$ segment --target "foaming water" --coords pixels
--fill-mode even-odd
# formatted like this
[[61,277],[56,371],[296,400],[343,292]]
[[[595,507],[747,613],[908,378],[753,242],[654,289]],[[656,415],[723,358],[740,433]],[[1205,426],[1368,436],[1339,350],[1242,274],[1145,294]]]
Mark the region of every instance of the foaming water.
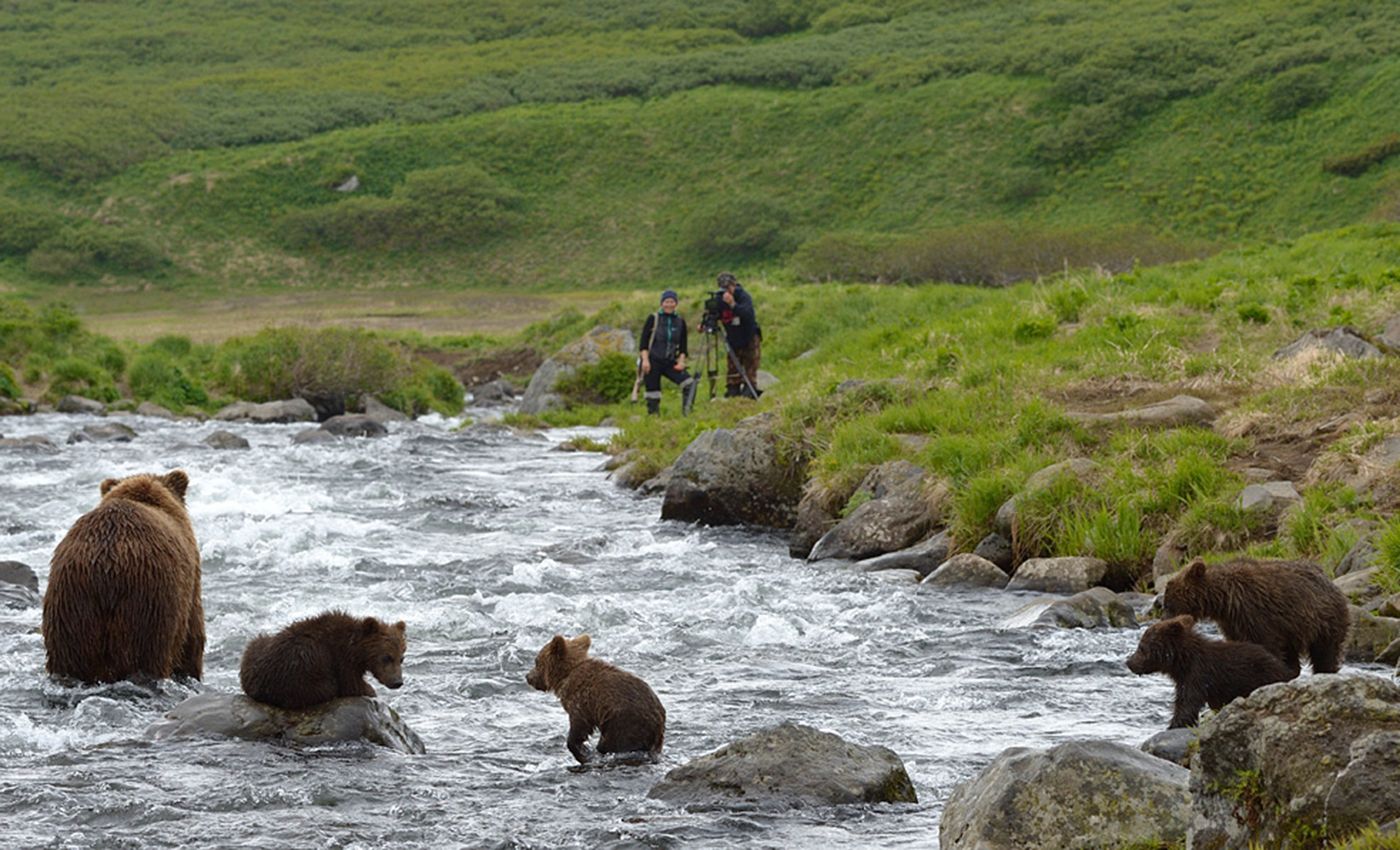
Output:
[[[535,437],[453,430],[450,419],[404,423],[383,440],[292,447],[296,427],[131,420],[140,437],[122,445],[75,444],[55,453],[0,453],[0,558],[28,562],[45,582],[51,552],[75,519],[96,504],[101,479],[181,467],[191,475],[188,503],[202,551],[207,644],[203,690],[237,691],[237,664],[249,637],[332,607],[409,623],[403,689],[379,692],[426,742],[425,757],[349,745],[305,749],[221,740],[146,743],[143,730],[192,691],[173,682],[74,689],[46,679],[38,609],[0,610],[0,833],[6,847],[672,847],[934,847],[939,814],[952,788],[1009,746],[1041,746],[1089,735],[1135,744],[1166,724],[1172,692],[1165,677],[1133,678],[1123,666],[1137,631],[1008,628],[1007,618],[1030,599],[1000,592],[934,592],[916,585],[790,559],[781,535],[660,522],[658,502],[616,489],[598,471],[599,455],[552,451],[569,436],[607,433],[578,428]],[[757,729],[792,719],[895,750],[904,760],[920,797],[917,805],[764,812],[686,812],[645,799],[664,771]],[[662,764],[577,771],[564,745],[567,720],[555,699],[524,684],[535,653],[554,633],[593,636],[593,653],[646,678],[668,709],[666,752]],[[46,435],[60,445],[84,418],[49,415],[4,421],[5,436]],[[246,437],[251,451],[214,451],[199,442],[219,427]]]

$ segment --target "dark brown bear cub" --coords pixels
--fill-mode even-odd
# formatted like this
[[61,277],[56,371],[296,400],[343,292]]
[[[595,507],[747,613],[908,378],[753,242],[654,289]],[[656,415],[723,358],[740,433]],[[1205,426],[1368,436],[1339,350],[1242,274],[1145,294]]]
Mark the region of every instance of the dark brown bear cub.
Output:
[[1187,614],[1216,621],[1226,639],[1259,644],[1280,658],[1295,678],[1301,670],[1300,655],[1308,654],[1314,673],[1330,673],[1338,671],[1350,622],[1347,599],[1316,565],[1300,561],[1260,561],[1244,559],[1209,567],[1198,559],[1168,582],[1162,601],[1167,616]]
[[341,697],[377,695],[373,687],[363,679],[367,671],[390,689],[402,686],[402,663],[406,646],[404,621],[389,625],[374,618],[356,618],[338,610],[296,621],[274,635],[259,635],[249,642],[242,657],[239,679],[246,694],[254,700],[285,709],[301,709]]
[[99,505],[78,519],[55,549],[43,603],[42,630],[48,673],[89,682],[111,682],[134,677],[202,677],[205,627],[201,598],[200,554],[184,499],[190,481],[184,471],[176,470],[162,476],[144,474],[101,482]]
[[579,763],[586,764],[592,756],[586,743],[596,728],[602,730],[597,749],[598,754],[639,753],[655,760],[662,750],[665,725],[665,709],[651,688],[639,678],[608,663],[587,656],[592,639],[586,634],[569,640],[557,634],[537,655],[534,668],[526,675],[527,682],[540,691],[554,691],[570,719],[567,747]]
[[1257,644],[1235,641],[1218,641],[1205,638],[1194,630],[1195,620],[1190,616],[1178,616],[1155,623],[1143,635],[1136,651],[1127,661],[1128,668],[1137,675],[1165,672],[1175,681],[1174,712],[1168,728],[1195,726],[1204,704],[1217,711],[1235,698],[1245,696],[1263,685],[1290,679],[1294,675],[1278,657]]

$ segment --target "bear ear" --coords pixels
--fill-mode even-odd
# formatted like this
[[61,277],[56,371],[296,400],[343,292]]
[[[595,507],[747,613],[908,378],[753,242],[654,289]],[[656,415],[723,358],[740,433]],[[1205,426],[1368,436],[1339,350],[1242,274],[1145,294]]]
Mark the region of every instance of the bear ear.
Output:
[[174,492],[183,502],[189,482],[188,475],[182,470],[174,470],[163,477],[163,481],[166,487]]
[[101,482],[100,487],[100,494],[104,496],[121,482],[119,479],[109,478]]
[[402,634],[406,631],[406,622],[401,620],[397,622],[393,627]]
[[1194,617],[1191,615],[1181,615],[1176,618],[1180,627],[1183,632],[1188,632],[1192,630],[1196,622]]
[[582,634],[569,641],[570,647],[575,653],[586,654],[591,646],[591,637],[586,634]]
[[554,655],[562,656],[567,653],[568,644],[563,636],[556,634],[546,646],[546,650]]
[[1196,580],[1204,578],[1206,570],[1206,564],[1201,558],[1197,558],[1185,569],[1185,575],[1188,580]]
[[362,620],[360,627],[361,633],[366,636],[374,635],[382,630],[382,624],[374,617],[367,617]]

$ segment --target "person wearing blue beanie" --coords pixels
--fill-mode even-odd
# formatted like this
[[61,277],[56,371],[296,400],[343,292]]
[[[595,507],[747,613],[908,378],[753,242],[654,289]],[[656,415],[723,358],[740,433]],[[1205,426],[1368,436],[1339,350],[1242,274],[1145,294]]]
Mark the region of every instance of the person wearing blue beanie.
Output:
[[648,316],[641,333],[639,344],[639,368],[645,388],[645,397],[648,414],[657,415],[660,410],[662,376],[679,385],[682,393],[682,413],[687,416],[691,411],[698,386],[696,380],[685,370],[688,355],[686,323],[677,311],[678,297],[674,290],[667,289],[661,295],[659,311]]

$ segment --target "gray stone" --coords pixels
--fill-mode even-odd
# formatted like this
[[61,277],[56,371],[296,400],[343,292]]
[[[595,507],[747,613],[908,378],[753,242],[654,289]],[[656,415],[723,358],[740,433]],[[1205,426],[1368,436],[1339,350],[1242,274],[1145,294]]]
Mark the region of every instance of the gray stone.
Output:
[[34,592],[38,592],[38,579],[32,568],[22,562],[14,561],[0,561],[0,584],[22,587]]
[[1090,557],[1059,557],[1030,559],[1022,563],[1016,570],[1007,586],[1006,590],[1073,594],[1089,589],[1102,580],[1107,572],[1107,563],[1101,559]]
[[19,609],[25,609],[37,607],[41,601],[39,594],[35,591],[19,585],[0,583],[0,608]]
[[250,444],[246,439],[240,436],[224,430],[218,430],[207,436],[202,442],[209,447],[220,450],[233,450],[250,449]]
[[1034,618],[1033,624],[1066,628],[1136,628],[1138,623],[1133,607],[1110,590],[1103,587],[1093,587],[1065,599],[1055,600]]
[[655,475],[642,482],[636,489],[640,494],[649,496],[658,495],[663,495],[669,484],[672,473],[672,467],[666,467]]
[[1088,458],[1072,458],[1043,468],[1030,476],[1019,494],[1010,498],[999,508],[994,520],[995,530],[1008,540],[1015,540],[1016,503],[1022,494],[1028,495],[1047,487],[1063,476],[1070,476],[1085,484],[1091,483],[1098,473],[1099,465]]
[[1168,400],[1141,407],[1106,413],[1069,413],[1070,418],[1085,423],[1125,424],[1141,428],[1169,428],[1189,426],[1208,426],[1214,421],[1216,413],[1212,405],[1202,399],[1187,395],[1178,395]]
[[631,354],[636,352],[636,340],[630,330],[605,327],[596,327],[583,338],[568,345],[543,362],[533,375],[520,403],[520,413],[537,414],[563,406],[564,400],[554,391],[560,379],[574,372],[582,365],[597,363],[605,354],[616,352]]
[[945,494],[938,491],[922,469],[904,460],[896,460],[879,465],[869,473],[856,491],[869,493],[871,498],[857,507],[819,539],[809,555],[809,560],[842,559],[858,561],[907,548],[924,537],[941,518],[941,501]]
[[850,494],[833,491],[814,481],[809,481],[798,504],[791,534],[789,538],[789,552],[792,557],[806,559],[819,539],[838,523],[840,510],[848,500]]
[[341,698],[304,710],[285,710],[254,701],[242,694],[202,693],[184,700],[146,730],[146,738],[157,741],[194,737],[217,736],[256,741],[274,741],[311,746],[342,742],[363,741],[412,755],[426,752],[421,740],[388,704],[370,696]]
[[1010,540],[998,532],[992,532],[982,539],[973,551],[974,554],[994,564],[1004,571],[1009,576],[1013,568],[1013,552]]
[[1291,505],[1300,503],[1302,498],[1291,481],[1273,481],[1260,484],[1251,484],[1245,487],[1237,502],[1238,507],[1247,511],[1260,511],[1276,513]]
[[1292,343],[1276,351],[1272,357],[1276,360],[1285,360],[1316,352],[1329,352],[1349,358],[1378,358],[1383,356],[1378,348],[1365,340],[1358,332],[1348,326],[1324,330],[1313,330],[1306,332]]
[[171,411],[160,405],[147,401],[143,401],[135,408],[135,413],[140,416],[173,420],[178,417]]
[[1187,551],[1182,546],[1171,540],[1167,540],[1160,545],[1154,554],[1152,565],[1152,573],[1154,584],[1175,574],[1181,567]]
[[938,843],[942,850],[1087,850],[1091,848],[1180,844],[1185,837],[1190,810],[1188,770],[1124,744],[1086,740],[1065,742],[1045,751],[1016,747],[1003,751],[979,776],[956,787],[942,813]]
[[1382,348],[1392,353],[1400,353],[1400,314],[1395,314],[1388,318],[1381,333],[1375,338],[1375,342]]
[[88,442],[129,442],[135,439],[137,432],[124,424],[117,422],[105,422],[86,425],[81,429],[71,433],[66,441],[70,444]]
[[386,424],[390,422],[400,422],[411,421],[411,417],[396,409],[385,404],[373,396],[367,394],[361,396],[360,405],[363,415],[369,417],[382,424]]
[[1400,646],[1400,618],[1381,616],[1368,612],[1356,606],[1350,606],[1351,621],[1345,648],[1345,660],[1349,662],[1374,663],[1393,665],[1400,661],[1400,657],[1393,657],[1390,653]]
[[359,188],[361,184],[357,175],[353,174],[339,184],[333,187],[333,191],[344,193],[353,193]]
[[280,424],[317,421],[317,411],[306,399],[295,398],[287,400],[269,402],[258,404],[247,402],[236,402],[225,407],[215,414],[215,419],[221,421],[250,421],[261,424]]
[[57,412],[69,414],[104,415],[107,409],[105,403],[77,395],[67,395],[60,399],[55,408]]
[[894,584],[918,584],[923,577],[918,571],[910,569],[885,569],[869,573],[872,577],[881,581]]
[[741,421],[732,429],[717,429],[705,432],[696,437],[675,462],[662,504],[662,518],[701,522],[713,525],[746,524],[779,528],[791,528],[806,468],[783,457],[774,429],[778,421],[773,413],[764,413]]
[[13,438],[0,438],[0,448],[51,452],[55,452],[59,449],[48,437],[41,435],[30,435],[25,437]]
[[1000,567],[973,553],[962,553],[953,556],[942,563],[924,579],[923,584],[933,587],[979,587],[1004,588],[1010,579]]
[[670,771],[649,793],[649,797],[678,805],[732,807],[825,805],[917,802],[913,785],[900,758],[886,747],[853,745],[834,734],[790,722],[765,729]]
[[[1376,758],[1377,747],[1387,747],[1395,753],[1394,735],[1400,731],[1400,685],[1376,675],[1313,675],[1260,688],[1247,697],[1229,703],[1199,729],[1199,748],[1192,763],[1191,782],[1193,815],[1188,847],[1246,850],[1251,847],[1321,846],[1372,821],[1383,823],[1400,816],[1400,797],[1394,790],[1397,780],[1392,757]],[[1312,841],[1305,845],[1294,844],[1297,835],[1306,834]],[[1343,773],[1348,781],[1339,790]]]
[[760,369],[757,373],[755,386],[761,393],[767,391],[780,383],[780,380],[770,372]]
[[1376,566],[1365,569],[1351,572],[1334,580],[1333,582],[1352,603],[1362,605],[1381,596],[1383,592],[1376,582],[1379,570]]
[[320,445],[331,444],[339,442],[340,438],[328,431],[317,428],[310,428],[298,432],[291,438],[291,442],[296,445]]
[[515,394],[509,384],[502,380],[497,379],[475,386],[471,388],[472,404],[486,406],[509,404],[514,400]]
[[1370,537],[1364,537],[1357,541],[1338,564],[1334,572],[1335,576],[1339,577],[1363,570],[1373,566],[1378,553],[1373,541]]
[[939,567],[948,557],[951,542],[948,533],[945,529],[933,535],[925,540],[910,547],[886,554],[858,561],[854,566],[858,569],[869,572],[898,569],[916,571],[920,578],[927,576]]
[[1140,749],[1146,753],[1184,767],[1189,767],[1190,757],[1197,739],[1197,728],[1176,728],[1164,730],[1153,735],[1140,745]]
[[363,414],[342,414],[328,419],[321,424],[319,428],[339,437],[358,437],[377,438],[387,436],[388,430],[385,425],[376,418]]
[[0,416],[5,416],[26,415],[35,412],[36,405],[32,400],[20,398],[21,399],[13,399],[0,397]]

